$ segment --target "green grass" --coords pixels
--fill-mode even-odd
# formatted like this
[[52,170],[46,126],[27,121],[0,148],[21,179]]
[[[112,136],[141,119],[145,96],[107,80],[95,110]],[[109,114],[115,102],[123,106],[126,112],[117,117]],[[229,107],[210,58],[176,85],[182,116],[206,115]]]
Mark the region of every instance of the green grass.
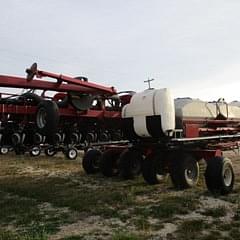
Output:
[[[73,176],[64,178],[56,177],[36,178],[28,176],[16,177],[6,177],[0,180],[0,189],[5,192],[25,198],[32,199],[38,203],[49,202],[55,207],[68,207],[70,210],[87,215],[98,215],[106,218],[110,218],[114,217],[123,219],[127,216],[121,215],[121,210],[127,209],[136,206],[140,206],[145,203],[137,202],[137,197],[144,194],[152,198],[159,198],[156,194],[157,190],[157,186],[148,186],[141,178],[129,183],[116,180],[107,179],[97,176],[92,177],[86,176],[73,175]],[[91,187],[93,186],[98,186],[95,188]]]
[[[17,221],[19,224],[24,223],[28,223],[33,220],[38,220],[39,218],[39,211],[37,208],[37,204],[35,200],[29,199],[21,199],[17,197],[9,197],[4,199],[3,196],[4,193],[1,192],[0,195],[1,195],[0,206],[1,211],[0,212],[0,221],[3,225],[3,223],[8,223],[13,221]],[[15,218],[18,217],[18,219]]]
[[239,240],[240,238],[240,232],[239,228],[235,228],[235,227],[231,229],[229,233],[229,235],[232,239],[237,240]]
[[134,233],[124,232],[116,232],[114,235],[113,233],[112,240],[143,240],[147,239],[147,236],[145,235],[146,236],[142,235],[138,235]]
[[155,217],[160,218],[169,218],[177,214],[186,214],[190,212],[195,210],[199,203],[198,199],[195,196],[191,195],[187,195],[183,196],[180,196],[163,198],[158,204],[159,205],[151,207]]
[[137,230],[145,231],[149,231],[151,229],[151,225],[147,219],[143,216],[139,216],[138,218],[134,220],[134,225],[136,226]]
[[2,226],[13,225],[17,227],[21,227],[22,232],[34,232],[43,231],[47,233],[52,233],[57,232],[60,226],[65,223],[70,223],[72,222],[70,214],[64,213],[60,213],[55,210],[51,210],[47,211],[47,213],[38,207],[38,203],[35,199],[21,198],[15,195],[11,196],[7,195],[0,191],[0,222]]
[[210,216],[214,218],[222,217],[226,216],[227,212],[227,208],[224,206],[218,206],[220,207],[210,208],[207,209],[203,212],[201,213],[206,216]]
[[219,231],[213,230],[211,231],[207,234],[200,237],[201,240],[216,240],[223,239],[222,236],[222,235]]
[[225,232],[225,238],[221,238],[221,239],[232,240],[239,240],[240,238],[240,221],[235,221],[233,217],[233,220],[231,222],[227,223],[218,224],[216,227],[218,231],[223,232]]
[[230,223],[223,223],[218,225],[217,224],[217,229],[221,230],[222,231],[230,231],[232,227],[232,224]]
[[[125,221],[129,218],[128,214],[121,214],[122,210],[130,208],[136,205],[136,192],[139,185],[142,190],[142,185],[135,181],[136,186],[126,185],[126,183],[120,184],[120,182],[113,182],[113,186],[99,186],[94,190],[89,183],[83,184],[80,176],[63,178],[59,177],[36,178],[27,176],[16,177],[10,176],[0,179],[0,190],[1,188],[0,201],[0,222],[6,225],[13,224],[17,227],[31,231],[38,226],[42,226],[48,234],[58,232],[59,226],[76,221],[80,218],[96,215],[106,218],[117,218]],[[37,206],[47,202],[53,206],[53,210],[45,212]],[[54,211],[54,208],[58,209],[64,208],[69,208],[69,213],[59,213]],[[72,212],[77,212],[77,217],[73,218],[71,215]],[[85,181],[87,181],[88,176],[84,176]],[[103,178],[99,178],[99,181],[103,181]],[[88,179],[94,182],[93,178]],[[142,225],[139,221],[138,226]],[[109,181],[104,179],[105,182]],[[118,187],[115,185],[121,185]]]
[[240,190],[237,191],[237,193],[235,188],[234,192],[226,196],[216,196],[222,200],[227,201],[225,202],[229,202],[235,204],[240,204],[240,198],[239,194]]
[[235,209],[234,220],[236,221],[240,221],[240,204],[238,204],[236,211]]
[[71,237],[67,237],[60,239],[63,240],[84,240],[85,239],[84,236],[69,236]]
[[[179,225],[177,231],[167,236],[173,239],[185,240],[190,239],[207,240],[224,239],[218,232],[223,231],[230,234],[229,239],[239,239],[240,217],[239,206],[235,211],[233,221],[229,223],[224,223],[220,220],[207,223],[203,221],[206,217],[196,220],[184,220],[177,215],[185,215],[197,210],[201,206],[199,197],[203,194],[202,186],[184,191],[174,191],[166,184],[148,186],[140,176],[134,180],[123,181],[118,178],[105,178],[100,174],[89,176],[80,171],[79,162],[59,161],[33,160],[20,158],[19,162],[10,160],[0,162],[0,210],[0,240],[45,240],[48,236],[57,232],[61,226],[73,223],[84,221],[92,216],[97,216],[97,221],[105,224],[108,232],[113,240],[136,240],[150,239],[157,232],[163,228],[166,222]],[[103,230],[95,230],[90,228],[88,233],[82,233],[79,228],[79,235],[64,237],[60,240],[103,239],[110,236]],[[206,209],[198,213],[217,219],[227,214],[226,209],[222,207]],[[239,193],[235,192],[228,196],[224,196],[224,200],[235,203],[239,203]],[[34,169],[33,174],[22,171],[26,166]],[[13,229],[17,232],[10,232],[3,229]],[[49,174],[57,169],[58,174]],[[43,170],[38,173],[34,174],[34,170]]]
[[12,233],[12,232],[1,229],[0,230],[0,240],[47,240],[48,238],[47,234],[46,233],[42,231],[36,232],[37,231],[31,232],[29,232],[24,234]]
[[199,219],[201,220],[187,220],[183,222],[178,226],[177,233],[177,239],[187,239],[185,240],[192,239],[196,239],[196,237],[201,236],[201,232],[206,228],[210,228],[209,227],[204,221],[205,220]]
[[141,214],[142,215],[146,217],[151,217],[161,219],[166,219],[171,218],[176,215],[186,214],[196,209],[199,203],[198,197],[194,195],[190,194],[188,195],[180,196],[164,197],[154,205],[147,207],[148,206],[136,207],[134,210],[134,214],[137,215]]
[[2,180],[0,182],[0,187],[3,191],[23,197],[30,198],[35,200],[39,202],[47,202],[51,203],[55,206],[60,207],[68,207],[73,210],[80,212],[85,212],[89,214],[97,214],[102,215],[106,217],[113,214],[116,215],[117,213],[105,211],[106,207],[110,206],[117,210],[125,207],[134,203],[134,198],[131,193],[126,190],[122,189],[107,189],[104,187],[99,186],[99,189],[94,191],[93,189],[84,185],[77,184],[68,179],[54,178],[49,178],[43,179],[37,181],[32,178],[26,178],[13,178]]

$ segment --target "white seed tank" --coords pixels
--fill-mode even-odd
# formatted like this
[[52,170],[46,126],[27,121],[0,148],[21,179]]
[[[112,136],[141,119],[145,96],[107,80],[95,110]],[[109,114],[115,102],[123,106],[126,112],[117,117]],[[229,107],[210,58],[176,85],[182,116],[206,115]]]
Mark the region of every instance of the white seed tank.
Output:
[[183,124],[184,120],[198,121],[213,120],[231,120],[236,119],[240,121],[240,102],[226,103],[223,98],[215,102],[208,102],[197,99],[185,98],[179,98],[174,100],[169,90],[165,88],[163,89],[149,89],[139,93],[136,93],[131,99],[130,103],[124,106],[122,111],[123,125],[126,136],[131,139],[134,138],[157,138],[171,136],[175,129],[183,129]]
[[240,107],[240,101],[233,101],[229,104],[232,106],[236,106]]
[[172,95],[168,89],[164,88],[165,89],[149,89],[144,91],[140,93],[135,94],[131,99],[130,103],[124,106],[122,113],[122,118],[124,119],[126,132],[128,130],[128,135],[142,137],[157,137],[168,136],[175,127],[175,118],[174,101]]
[[175,110],[177,126],[178,128],[182,126],[178,124],[184,119],[199,120],[206,119],[213,120],[218,119],[225,120],[240,119],[240,105],[235,104],[231,103],[229,104],[224,101],[224,99],[219,99],[218,101],[214,102],[208,102],[202,101],[198,99],[184,98],[177,98],[179,99],[175,99]]

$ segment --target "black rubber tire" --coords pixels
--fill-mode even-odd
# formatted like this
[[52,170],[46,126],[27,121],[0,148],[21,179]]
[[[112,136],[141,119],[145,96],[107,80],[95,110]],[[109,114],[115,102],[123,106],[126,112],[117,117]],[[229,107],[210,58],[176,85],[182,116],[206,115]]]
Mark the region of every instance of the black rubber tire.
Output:
[[54,148],[55,147],[47,147],[44,151],[45,155],[50,157],[54,156],[57,152]]
[[109,177],[117,176],[119,172],[118,163],[118,159],[121,152],[119,150],[113,149],[109,149],[104,152],[100,158],[100,170],[104,176]]
[[141,166],[143,159],[142,153],[134,149],[127,149],[121,153],[119,159],[119,172],[120,176],[124,179],[133,179],[133,178],[141,173]]
[[[232,163],[230,159],[223,157],[213,157],[212,159],[208,160],[207,165],[207,167],[205,173],[205,181],[208,189],[211,193],[225,195],[229,193],[233,190],[234,182],[235,177],[234,174]],[[230,180],[229,178],[227,182],[226,179],[226,171],[230,171],[227,173],[231,175]]]
[[31,155],[29,156],[35,157],[40,155],[41,153],[41,148],[36,146],[32,148],[29,153]]
[[76,148],[70,147],[72,148],[68,148],[65,153],[65,155],[67,158],[67,159],[71,160],[75,160],[77,158],[78,154],[78,152]]
[[190,154],[184,153],[176,153],[173,158],[171,162],[170,173],[171,179],[173,184],[176,189],[182,189],[191,188],[195,186],[198,183],[200,172],[198,161]]
[[84,155],[82,161],[82,166],[86,173],[89,174],[94,174],[100,171],[100,165],[99,167],[100,162],[100,158],[102,154],[102,152],[98,150],[94,149],[90,149],[92,150],[88,150]]
[[57,128],[59,121],[59,110],[57,105],[55,102],[48,100],[44,100],[38,104],[36,115],[36,124],[39,132],[44,135],[53,139],[54,139],[55,133],[57,132]]
[[160,165],[164,163],[162,163],[163,161],[165,156],[160,153],[156,153],[154,152],[150,154],[142,161],[142,174],[144,179],[147,183],[152,185],[157,184],[159,184],[163,179],[164,174],[161,168],[163,167]]

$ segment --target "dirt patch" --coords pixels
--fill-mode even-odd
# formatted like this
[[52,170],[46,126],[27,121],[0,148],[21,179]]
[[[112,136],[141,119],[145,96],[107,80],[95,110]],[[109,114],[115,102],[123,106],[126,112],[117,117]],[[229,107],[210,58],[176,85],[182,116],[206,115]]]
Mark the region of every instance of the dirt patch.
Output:
[[91,234],[95,232],[102,235],[109,235],[110,229],[109,227],[105,225],[102,219],[99,218],[101,217],[95,216],[91,216],[89,217],[72,224],[66,225],[61,227],[60,231],[56,234],[52,236],[49,237],[49,240],[57,240],[66,237],[84,235],[89,235],[91,232]]

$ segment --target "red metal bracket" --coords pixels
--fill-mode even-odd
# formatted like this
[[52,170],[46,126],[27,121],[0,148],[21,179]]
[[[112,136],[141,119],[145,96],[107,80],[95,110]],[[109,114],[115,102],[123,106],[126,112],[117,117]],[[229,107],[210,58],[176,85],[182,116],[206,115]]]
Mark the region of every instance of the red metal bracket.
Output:
[[[113,95],[117,93],[114,87],[107,87],[97,84],[78,79],[60,74],[56,74],[54,73],[37,70],[37,65],[35,62],[30,68],[26,70],[27,74],[27,78],[8,76],[4,75],[0,75],[0,87],[21,88],[29,89],[29,88],[33,89],[48,90],[63,92],[70,92],[68,91],[83,93],[89,93],[95,95],[101,94],[104,95]],[[56,82],[44,80],[38,80],[43,77],[47,77],[58,80]]]

